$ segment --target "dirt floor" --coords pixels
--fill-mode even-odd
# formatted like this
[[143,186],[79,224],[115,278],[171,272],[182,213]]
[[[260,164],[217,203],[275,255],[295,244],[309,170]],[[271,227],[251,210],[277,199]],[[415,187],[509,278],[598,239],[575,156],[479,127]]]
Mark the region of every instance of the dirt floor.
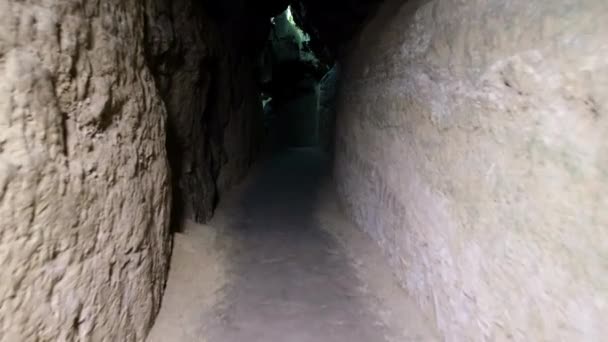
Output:
[[161,311],[148,341],[271,342],[335,342],[434,341],[438,340],[407,294],[397,284],[381,252],[371,239],[351,225],[341,212],[330,184],[327,163],[322,154],[313,149],[291,149],[280,153],[257,166],[245,183],[222,200],[215,217],[207,226],[187,222],[185,231],[176,235],[169,280]]

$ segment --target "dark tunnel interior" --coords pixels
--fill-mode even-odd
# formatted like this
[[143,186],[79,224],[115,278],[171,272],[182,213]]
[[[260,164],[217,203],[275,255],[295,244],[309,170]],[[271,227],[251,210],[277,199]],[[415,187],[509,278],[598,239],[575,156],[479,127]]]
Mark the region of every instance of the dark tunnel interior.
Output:
[[608,336],[608,210],[608,44],[607,0],[221,0],[0,0],[0,342],[40,341],[379,342],[440,341],[599,341]]
[[[172,230],[180,231],[180,219],[192,216],[196,221],[203,222],[209,219],[223,192],[244,175],[258,153],[289,147],[316,146],[330,155],[333,150],[335,119],[335,99],[339,68],[338,58],[343,48],[379,5],[380,1],[337,1],[328,6],[320,1],[273,1],[261,5],[240,1],[219,2],[213,1],[184,1],[173,4],[150,1],[147,19],[147,56],[169,110],[167,141],[173,180]],[[216,35],[196,25],[207,25],[218,31]],[[226,151],[231,143],[246,151]],[[232,124],[231,119],[241,128],[225,127]],[[236,164],[228,165],[229,159],[237,159]],[[226,141],[227,129],[232,136]],[[219,171],[225,168],[225,178]]]

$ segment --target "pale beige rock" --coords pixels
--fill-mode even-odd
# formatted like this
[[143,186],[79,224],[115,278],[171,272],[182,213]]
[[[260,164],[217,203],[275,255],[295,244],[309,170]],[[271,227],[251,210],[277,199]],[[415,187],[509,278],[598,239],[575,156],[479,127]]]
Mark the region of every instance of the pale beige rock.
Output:
[[600,341],[608,335],[608,271],[605,264],[608,259],[608,96],[608,2],[601,0],[515,0],[435,1],[411,1],[400,7],[387,3],[376,19],[366,27],[351,48],[344,70],[338,115],[336,177],[342,198],[359,225],[377,240],[390,258],[397,274],[425,312],[434,318],[446,341]]
[[170,187],[165,148],[165,111],[145,62],[143,50],[143,6],[136,0],[84,1],[67,0],[59,1],[41,0],[23,1],[1,0],[0,8],[0,341],[65,341],[69,340],[124,341],[142,340],[149,329],[160,303],[165,277],[169,249],[168,228]]

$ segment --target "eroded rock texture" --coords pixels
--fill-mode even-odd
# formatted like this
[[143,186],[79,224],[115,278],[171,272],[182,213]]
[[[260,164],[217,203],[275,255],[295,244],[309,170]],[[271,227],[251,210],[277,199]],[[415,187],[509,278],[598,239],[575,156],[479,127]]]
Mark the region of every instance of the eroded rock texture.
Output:
[[412,1],[403,6],[385,5],[375,21],[366,27],[352,47],[345,67],[339,103],[336,177],[341,195],[355,221],[383,246],[404,284],[427,314],[433,318],[446,340],[595,341],[607,336],[608,273],[605,266],[608,259],[608,140],[608,42],[608,3],[602,0],[476,1],[435,1]]
[[0,341],[62,341],[73,340],[142,341],[160,304],[169,248],[168,229],[170,187],[165,148],[165,111],[144,58],[144,13],[140,2],[132,0],[82,1],[4,1],[0,3]]
[[235,4],[235,8],[224,9],[201,1],[183,0],[146,0],[148,57],[168,112],[169,142],[168,148],[176,191],[174,209],[177,216],[182,212],[198,221],[205,221],[210,218],[218,195],[243,177],[258,151],[262,121],[262,108],[256,70],[257,56],[262,50],[264,42],[270,28],[269,18],[241,8]]

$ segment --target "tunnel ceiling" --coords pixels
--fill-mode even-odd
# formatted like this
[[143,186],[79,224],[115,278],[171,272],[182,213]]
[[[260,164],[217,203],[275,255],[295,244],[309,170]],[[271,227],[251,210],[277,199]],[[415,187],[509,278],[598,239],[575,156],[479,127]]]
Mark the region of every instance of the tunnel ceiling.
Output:
[[303,28],[311,37],[311,47],[319,57],[325,62],[329,62],[338,55],[341,47],[353,37],[356,32],[360,29],[365,21],[375,10],[383,0],[336,0],[332,1],[322,0],[293,0],[291,4],[294,17],[299,26]]
[[278,15],[286,9],[289,4],[289,0],[270,0],[262,2],[254,2],[243,0],[220,1],[214,0],[213,1],[205,0],[204,2],[210,13],[217,18],[227,19],[229,18],[233,18],[235,14],[257,18],[263,17],[268,18]]
[[213,17],[215,17],[234,38],[237,43],[242,45],[246,50],[255,51],[263,44],[270,29],[270,18],[278,15],[291,5],[293,16],[298,25],[311,36],[310,46],[314,50],[316,55],[327,64],[331,64],[332,60],[339,54],[340,48],[354,36],[369,15],[374,12],[382,0],[272,0],[260,2],[255,2],[243,0],[219,1],[202,0],[205,6]]
[[254,56],[260,52],[266,41],[271,28],[270,18],[278,15],[286,9],[289,4],[289,0],[269,0],[261,2],[256,2],[244,0],[231,0],[227,1],[209,0],[200,0],[199,4],[203,6],[208,14],[216,21],[228,41],[235,45],[244,55]]

